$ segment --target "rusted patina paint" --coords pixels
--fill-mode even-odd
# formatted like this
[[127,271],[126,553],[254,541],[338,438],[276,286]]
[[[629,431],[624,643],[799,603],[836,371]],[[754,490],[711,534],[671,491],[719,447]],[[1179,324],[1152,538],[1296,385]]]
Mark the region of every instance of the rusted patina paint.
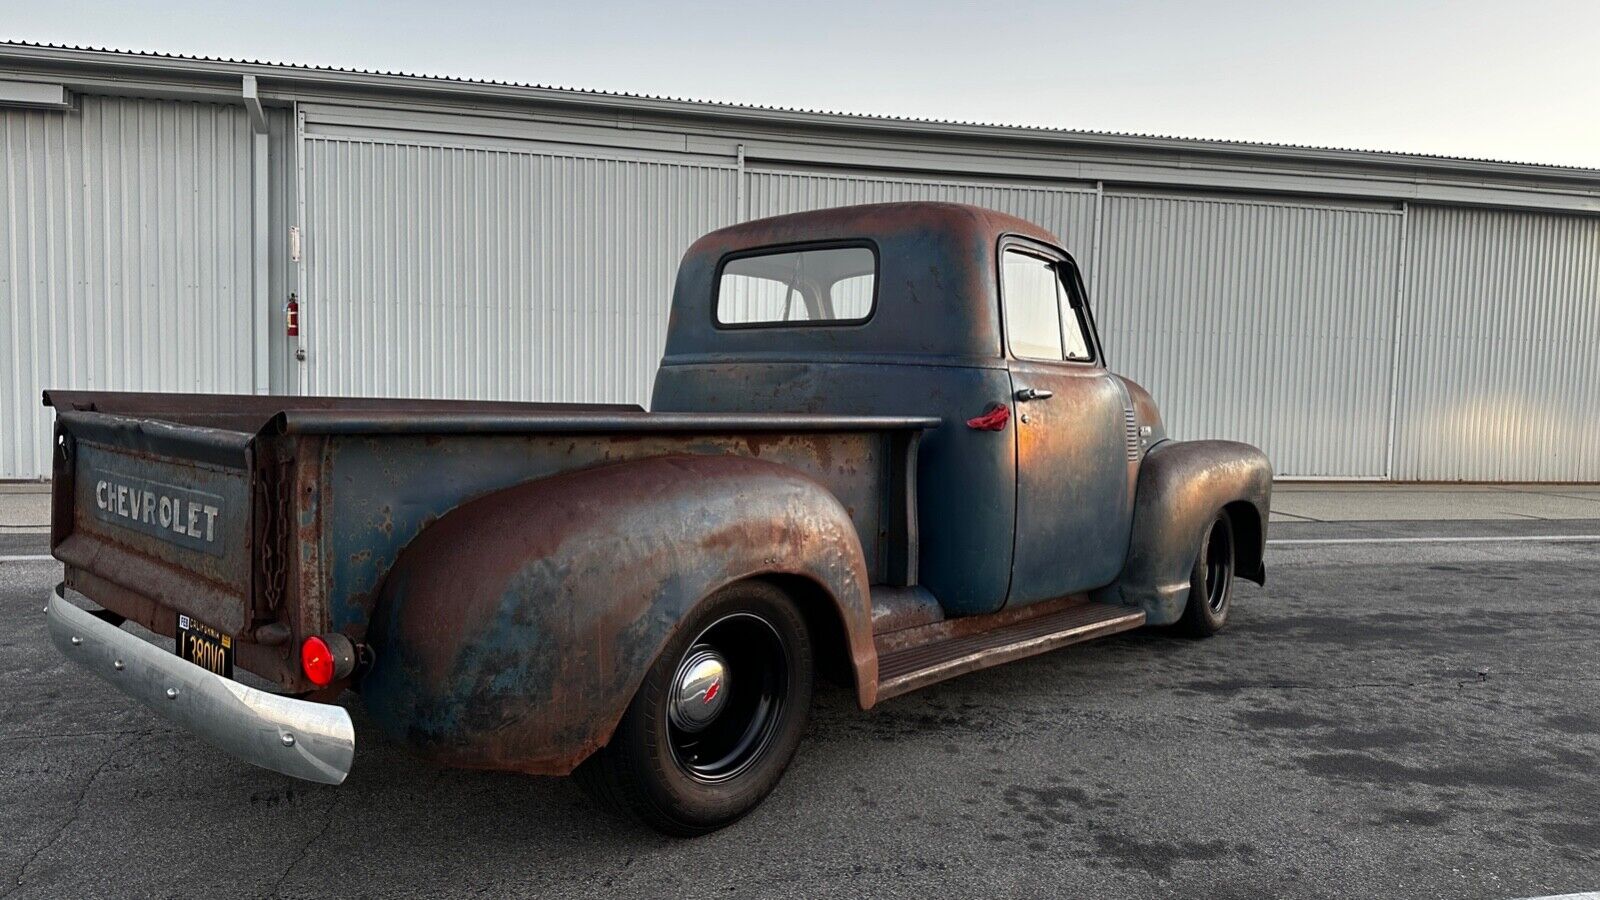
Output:
[[[1271,469],[1256,448],[1224,442],[1169,443],[1149,393],[1094,363],[1053,386],[1004,352],[998,282],[1000,249],[1017,237],[1060,247],[1054,236],[1017,218],[958,204],[911,203],[826,210],[734,225],[697,241],[681,266],[666,349],[649,413],[631,406],[53,392],[65,453],[58,465],[51,545],[84,593],[161,631],[182,603],[206,604],[219,623],[242,628],[239,662],[290,690],[306,690],[293,653],[299,637],[332,629],[377,648],[376,665],[359,684],[382,727],[436,761],[463,766],[564,773],[605,740],[648,665],[694,602],[740,577],[774,577],[839,620],[863,707],[877,699],[870,582],[884,599],[875,624],[885,634],[961,620],[937,632],[993,627],[1057,592],[1093,591],[1096,599],[1140,605],[1156,623],[1177,619],[1204,524],[1221,509],[1237,524],[1240,576],[1260,580]],[[74,443],[120,415],[111,446],[159,462],[167,445],[199,484],[213,466],[250,490],[231,532],[252,545],[239,559],[190,558],[88,520]],[[869,321],[846,327],[715,328],[716,269],[728,252],[831,241],[869,242],[878,252],[878,307]],[[1012,414],[1003,431],[973,431],[963,423],[996,407]],[[129,588],[138,564],[154,568],[155,589]],[[1016,399],[1026,386],[1054,390],[1048,406]],[[1075,523],[1049,512],[1075,509]]]
[[1153,398],[1143,386],[1124,376],[1118,376],[1126,388],[1135,413],[1136,424],[1142,428],[1149,428],[1149,433],[1145,434],[1143,443],[1146,448],[1167,439],[1166,430],[1162,416]]
[[308,549],[325,562],[305,588],[308,596],[327,596],[327,627],[361,641],[381,584],[404,547],[452,509],[473,498],[522,483],[578,469],[664,455],[752,456],[805,472],[827,488],[846,509],[860,537],[873,583],[903,583],[904,575],[891,570],[895,549],[911,540],[904,522],[894,517],[887,478],[904,471],[906,451],[892,435],[917,433],[860,430],[784,433],[761,431],[718,433],[687,431],[651,434],[455,434],[436,444],[414,434],[330,436],[325,490],[320,495],[316,545]]
[[1144,608],[1149,624],[1170,624],[1179,620],[1188,597],[1190,577],[1205,527],[1226,507],[1235,518],[1238,575],[1264,584],[1264,558],[1267,516],[1270,504],[1272,469],[1267,457],[1255,447],[1234,441],[1178,441],[1160,443],[1146,455],[1140,470],[1127,563],[1118,582],[1099,594],[1098,599],[1114,598]]
[[1007,608],[1098,588],[1114,580],[1123,567],[1132,512],[1127,485],[1131,469],[1125,438],[1126,395],[1122,383],[1100,366],[1012,362],[1013,388],[1049,390],[1049,399],[1016,401],[1017,511],[1015,546]]
[[705,403],[715,410],[745,413],[764,409],[813,414],[822,406],[833,414],[880,415],[891,408],[942,422],[941,426],[924,432],[918,447],[915,474],[919,558],[916,581],[937,596],[951,616],[991,612],[1003,605],[1011,572],[1016,501],[1015,409],[1006,430],[995,432],[967,429],[965,421],[999,405],[1011,406],[1011,379],[999,357],[990,365],[951,365],[907,359],[888,365],[865,360],[824,363],[757,356],[665,366],[659,371],[653,403],[659,408],[685,410]]
[[61,412],[55,467],[57,483],[52,529],[52,551],[66,564],[198,618],[228,633],[240,634],[250,626],[251,570],[254,535],[251,526],[252,452],[249,435],[208,428],[180,427],[164,422],[76,410]]
[[801,577],[823,589],[844,627],[860,702],[867,707],[875,701],[876,669],[866,568],[853,524],[841,505],[820,483],[792,469],[743,457],[668,456],[602,466],[510,488],[464,505],[428,528],[401,556],[384,588],[371,633],[378,663],[362,684],[364,700],[383,729],[432,761],[455,766],[563,775],[606,741],[650,664],[690,609],[716,589],[746,577],[779,574]]

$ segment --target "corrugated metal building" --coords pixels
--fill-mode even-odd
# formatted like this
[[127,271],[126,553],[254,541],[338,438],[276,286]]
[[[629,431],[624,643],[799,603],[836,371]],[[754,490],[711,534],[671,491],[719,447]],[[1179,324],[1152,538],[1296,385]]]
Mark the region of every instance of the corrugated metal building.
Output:
[[[1149,386],[1179,437],[1232,436],[1261,444],[1287,477],[1408,480],[1600,481],[1600,171],[1418,156],[845,116],[480,82],[0,43],[0,478],[38,478],[48,474],[49,415],[38,406],[41,387],[645,402],[663,339],[672,274],[680,254],[699,233],[743,219],[850,203],[923,198],[971,202],[1024,216],[1057,232],[1085,269],[1113,366]],[[301,336],[285,336],[284,305],[291,291],[300,299]]]

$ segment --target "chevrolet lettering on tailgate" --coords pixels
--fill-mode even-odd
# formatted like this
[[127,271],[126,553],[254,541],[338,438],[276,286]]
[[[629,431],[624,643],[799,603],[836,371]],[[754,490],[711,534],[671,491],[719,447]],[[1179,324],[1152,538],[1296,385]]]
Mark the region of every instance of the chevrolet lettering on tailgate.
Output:
[[187,547],[218,555],[223,552],[221,537],[216,527],[222,501],[219,496],[137,477],[97,470],[93,475],[96,513],[103,520],[162,538]]

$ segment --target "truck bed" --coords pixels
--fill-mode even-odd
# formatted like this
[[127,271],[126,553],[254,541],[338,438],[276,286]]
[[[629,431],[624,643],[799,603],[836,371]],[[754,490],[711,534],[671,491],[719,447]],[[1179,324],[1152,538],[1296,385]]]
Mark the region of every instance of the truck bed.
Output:
[[290,689],[305,689],[288,649],[296,637],[330,629],[360,635],[388,569],[411,539],[452,508],[491,491],[573,469],[672,454],[753,456],[791,466],[816,479],[840,500],[856,525],[873,583],[914,584],[916,568],[915,455],[919,435],[938,420],[910,417],[749,414],[648,413],[638,406],[51,391],[44,400],[59,411],[51,547],[66,566],[68,584],[97,603],[165,635],[175,634],[177,615],[188,615],[237,638],[239,664]]

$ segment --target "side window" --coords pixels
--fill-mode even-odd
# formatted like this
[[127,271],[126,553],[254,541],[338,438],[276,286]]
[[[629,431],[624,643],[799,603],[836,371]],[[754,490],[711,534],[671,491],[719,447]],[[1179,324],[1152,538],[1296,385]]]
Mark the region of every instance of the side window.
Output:
[[1006,250],[1003,257],[1002,290],[1008,340],[1013,354],[1021,359],[1091,361],[1094,357],[1087,337],[1087,328],[1080,311],[1075,309],[1056,265],[1041,257],[1016,250]]
[[1087,338],[1087,328],[1080,311],[1072,306],[1064,285],[1057,285],[1062,292],[1061,301],[1061,309],[1064,325],[1064,355],[1067,360],[1076,361],[1091,361],[1094,357]]
[[1053,266],[1043,258],[1008,249],[1002,259],[1002,294],[1008,342],[1014,355],[1020,358],[1060,361],[1063,357],[1063,342],[1059,279]]

